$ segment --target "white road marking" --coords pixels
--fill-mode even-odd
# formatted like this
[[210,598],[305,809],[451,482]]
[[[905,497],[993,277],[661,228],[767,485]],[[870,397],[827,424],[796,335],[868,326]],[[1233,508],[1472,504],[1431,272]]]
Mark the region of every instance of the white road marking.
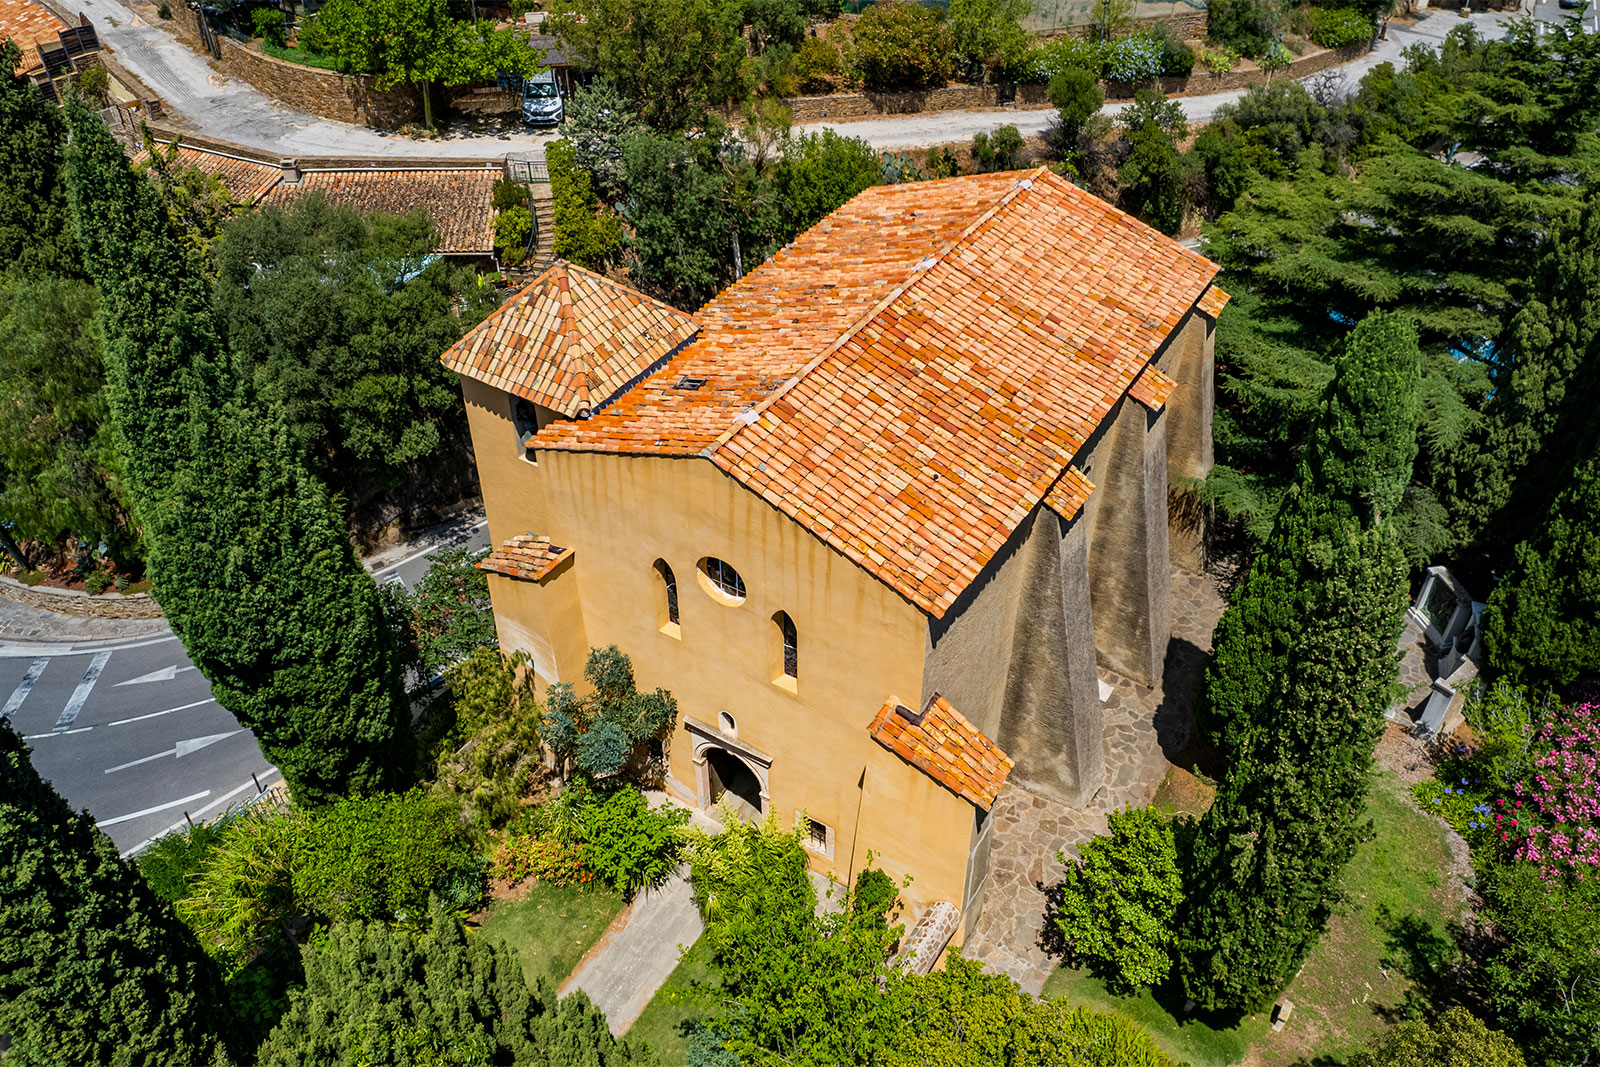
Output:
[[[213,801],[204,808],[190,814],[191,818],[200,819],[216,808],[225,804],[241,793],[258,787],[256,778],[246,782]],[[126,859],[143,850],[157,839],[185,828],[188,820],[182,820],[151,837],[122,852],[121,857]],[[260,786],[269,787],[273,775],[277,773],[276,767],[269,767],[260,777]]]
[[103,773],[109,774],[170,756],[180,758],[244,731],[240,729],[198,738],[180,741],[171,749],[106,769]]
[[192,666],[179,667],[174,664],[122,682],[116,683],[115,687],[161,681],[170,681],[175,679],[175,674],[196,669]]
[[197,800],[204,799],[210,795],[211,790],[205,790],[198,793],[170,802],[131,813],[105,820],[98,821],[96,825],[102,829],[170,809]]
[[42,734],[28,735],[24,736],[23,740],[29,741],[48,738],[64,736],[86,732],[93,730],[92,726],[79,728],[62,730]]
[[19,709],[49,662],[49,657],[38,657],[32,662],[21,680],[0,711],[0,719],[9,718]]
[[137,722],[196,707],[215,702],[213,697],[156,712],[113,721],[104,725],[121,725]]
[[74,654],[72,644],[42,644],[34,642],[0,642],[0,658],[15,658],[48,657]]
[[71,726],[82,709],[102,672],[112,655],[112,651],[104,650],[95,655],[81,680],[54,726],[55,731],[62,731]]
[[[386,574],[418,558],[450,547],[453,539],[446,540],[419,550],[394,563],[372,572],[374,577]],[[488,524],[486,518],[475,523],[467,529],[474,531]]]

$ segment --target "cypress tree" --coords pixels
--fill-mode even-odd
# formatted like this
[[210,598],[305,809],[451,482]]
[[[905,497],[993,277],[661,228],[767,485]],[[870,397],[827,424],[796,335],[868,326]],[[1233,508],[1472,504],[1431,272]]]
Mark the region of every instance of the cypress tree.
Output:
[[1482,620],[1483,641],[1489,672],[1520,683],[1546,688],[1564,688],[1585,679],[1600,679],[1600,457],[1592,457],[1576,471],[1572,481],[1546,512],[1539,536],[1516,547],[1513,572],[1492,594]]
[[409,721],[376,586],[360,565],[327,493],[290,446],[282,412],[233,374],[218,342],[204,279],[174,232],[151,183],[135,173],[99,118],[77,104],[68,109],[73,139],[66,158],[69,197],[86,265],[102,291],[109,405],[122,441],[130,495],[148,547],[148,564],[163,611],[218,699],[252,730],[302,803],[395,784],[409,753]]
[[70,1064],[181,1064],[201,1067],[212,1062],[218,1051],[218,1011],[222,1001],[218,975],[196,940],[84,812],[75,812],[32,768],[27,747],[9,724],[0,720],[0,931],[0,1030],[14,1041],[5,1063],[36,1067]]
[[44,274],[71,276],[77,274],[77,252],[73,246],[65,195],[59,180],[64,129],[58,107],[44,99],[30,79],[15,74],[22,52],[13,40],[0,40],[0,266],[15,269],[25,276]]
[[1309,950],[1338,895],[1338,876],[1367,831],[1362,821],[1373,753],[1394,688],[1405,599],[1405,560],[1389,519],[1399,505],[1416,451],[1418,353],[1415,330],[1397,315],[1372,314],[1357,327],[1343,348],[1300,479],[1284,500],[1272,535],[1217,629],[1201,720],[1229,765],[1213,806],[1200,821],[1186,869],[1186,908],[1181,919],[1179,971],[1189,996],[1208,1009],[1254,1009],[1287,983]]
[[1472,447],[1463,449],[1453,470],[1455,507],[1486,545],[1504,550],[1528,537],[1555,498],[1570,483],[1579,458],[1593,453],[1600,431],[1594,417],[1600,398],[1600,278],[1600,194],[1591,194],[1577,216],[1553,232],[1530,285],[1530,299],[1511,322],[1501,363],[1509,368],[1485,409],[1485,431]]

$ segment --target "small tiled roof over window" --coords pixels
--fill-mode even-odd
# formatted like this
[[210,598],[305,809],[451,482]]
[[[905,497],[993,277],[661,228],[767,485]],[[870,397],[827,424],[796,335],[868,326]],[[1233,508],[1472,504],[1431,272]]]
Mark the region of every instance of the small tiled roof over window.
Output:
[[1157,412],[1161,410],[1176,387],[1176,382],[1151,364],[1147,366],[1129,389],[1129,395],[1152,411]]
[[1094,490],[1094,484],[1075,467],[1068,467],[1057,482],[1045,495],[1043,499],[1044,504],[1064,519],[1070,520],[1076,517]]
[[1043,169],[869,188],[726,290],[697,314],[704,331],[678,355],[591,420],[554,422],[532,438],[532,448],[705,457],[930,615],[943,616],[1027,517],[1211,284],[1216,265],[1092,195]]
[[984,810],[989,810],[1015,763],[936,692],[922,712],[914,712],[893,696],[885,703],[868,729],[872,736],[882,746],[923,771],[946,788]]
[[475,565],[480,569],[519,579],[542,580],[573,554],[573,549],[553,546],[548,537],[536,537],[530,533],[512,537]]
[[1212,285],[1198,301],[1198,307],[1204,313],[1214,319],[1218,316],[1223,308],[1232,297],[1218,286]]
[[559,260],[442,355],[445,365],[456,372],[575,418],[599,409],[693,337],[699,325],[691,316],[591,272]]
[[403,215],[419,206],[426,211],[441,236],[437,251],[444,253],[489,255],[494,248],[492,187],[503,175],[502,170],[481,167],[456,169],[336,170],[305,171],[299,183],[280,183],[261,201],[285,209],[297,198],[319,191],[332,203],[347,205],[363,212],[377,210]]

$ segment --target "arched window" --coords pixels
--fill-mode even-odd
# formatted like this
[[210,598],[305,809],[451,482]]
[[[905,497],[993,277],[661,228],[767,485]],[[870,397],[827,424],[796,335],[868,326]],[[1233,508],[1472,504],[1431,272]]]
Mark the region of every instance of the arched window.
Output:
[[790,617],[785,611],[778,611],[773,617],[773,621],[779,633],[782,652],[782,676],[791,679],[797,679],[798,644],[796,627]]
[[679,610],[677,585],[674,573],[669,565],[662,559],[657,559],[653,565],[663,584],[665,594],[666,616],[666,623],[673,625],[679,625]]
[[721,731],[728,736],[736,739],[738,735],[737,723],[733,716],[725,710],[719,712],[718,724]]
[[734,568],[721,559],[714,557],[704,557],[699,562],[699,571],[703,585],[713,597],[729,605],[741,603],[746,598],[746,589],[742,578]]

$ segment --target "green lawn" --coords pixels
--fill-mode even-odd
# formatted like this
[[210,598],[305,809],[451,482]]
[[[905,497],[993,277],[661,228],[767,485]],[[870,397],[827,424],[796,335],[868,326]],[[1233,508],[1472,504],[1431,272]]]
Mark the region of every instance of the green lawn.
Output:
[[658,1055],[662,1067],[682,1067],[686,1060],[686,1040],[682,1030],[683,1024],[705,1017],[711,1008],[708,998],[714,997],[720,983],[708,959],[703,939],[688,949],[675,969],[626,1034],[627,1039],[633,1044],[648,1044]]
[[604,888],[557,887],[534,884],[521,899],[496,901],[485,913],[480,929],[485,936],[504,942],[519,954],[529,982],[542,977],[555,988],[565,980],[624,905],[619,894]]
[[1225,1067],[1240,1061],[1253,1044],[1261,1067],[1282,1067],[1323,1057],[1338,1063],[1388,1024],[1413,984],[1407,977],[1449,952],[1446,924],[1459,916],[1459,899],[1445,883],[1450,861],[1443,825],[1413,808],[1393,774],[1378,773],[1368,808],[1376,836],[1361,846],[1345,873],[1346,900],[1285,995],[1295,1003],[1295,1012],[1283,1033],[1269,1031],[1270,1011],[1247,1017],[1234,1028],[1216,1030],[1182,1014],[1182,994],[1123,998],[1109,994],[1102,983],[1078,971],[1062,968],[1047,982],[1043,994],[1096,1008],[1121,1010],[1141,1023],[1175,1056],[1198,1067]]
[[280,47],[264,40],[262,46],[264,53],[272,57],[296,64],[337,71],[339,67],[338,60],[316,53],[307,51],[297,47]]

